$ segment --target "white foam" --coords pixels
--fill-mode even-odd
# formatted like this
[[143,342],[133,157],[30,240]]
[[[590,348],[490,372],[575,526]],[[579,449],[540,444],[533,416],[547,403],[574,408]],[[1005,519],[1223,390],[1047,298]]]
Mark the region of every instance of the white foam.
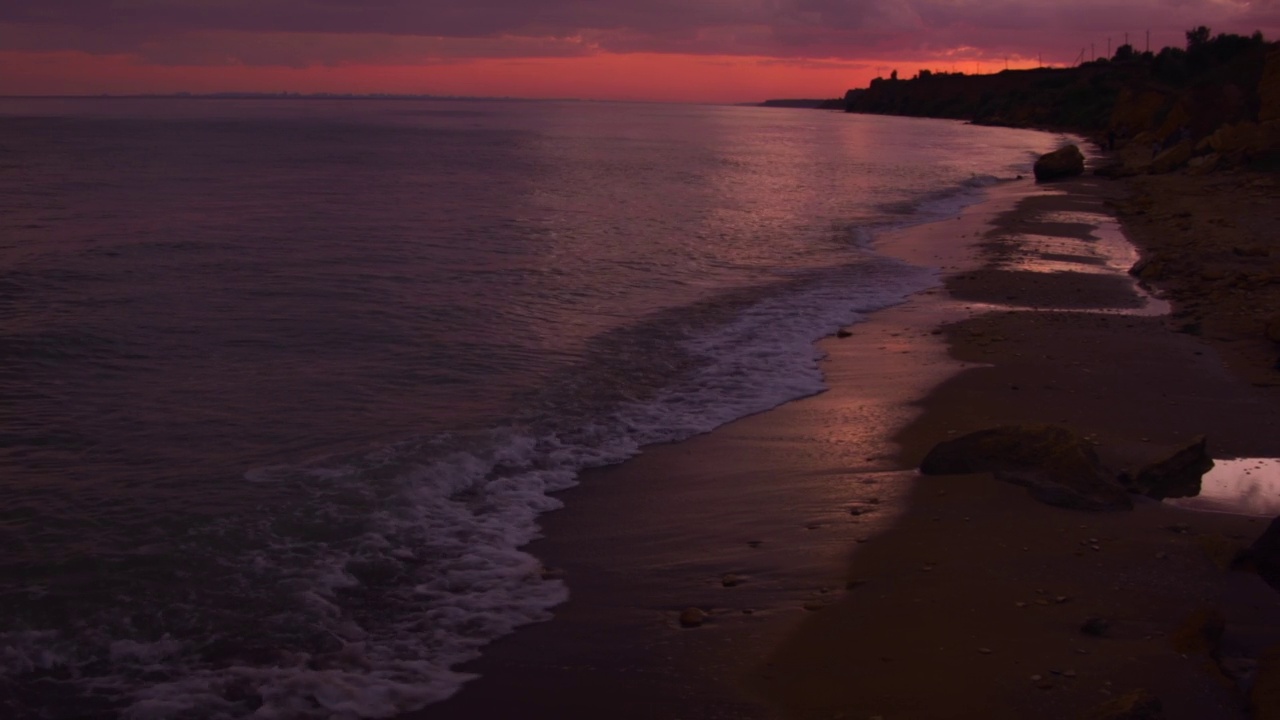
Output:
[[148,643],[129,639],[119,640],[111,643],[109,650],[109,657],[114,663],[135,662],[149,666],[154,665],[173,656],[182,651],[184,644],[166,634],[159,641]]
[[3,675],[15,676],[37,671],[48,670],[65,665],[67,661],[66,656],[54,649],[58,633],[51,630],[44,631],[20,631],[0,634],[0,669]]
[[[321,459],[307,465],[260,468],[245,474],[248,482],[277,484],[297,493],[296,502],[259,519],[229,518],[210,532],[209,543],[236,539],[239,555],[219,550],[207,560],[227,568],[226,587],[215,587],[187,607],[164,609],[196,619],[219,612],[229,629],[229,655],[207,654],[201,648],[216,638],[168,635],[147,639],[125,624],[88,637],[51,632],[28,633],[23,645],[5,637],[3,662],[8,675],[63,666],[77,672],[107,658],[113,667],[110,674],[95,673],[84,683],[127,697],[121,716],[134,720],[158,718],[380,718],[410,711],[447,698],[472,676],[454,669],[479,655],[480,647],[524,624],[550,618],[549,609],[568,598],[567,588],[520,548],[538,536],[537,515],[562,505],[551,493],[573,486],[581,469],[625,460],[646,444],[679,440],[824,389],[814,341],[937,282],[934,273],[889,260],[869,260],[764,298],[738,312],[727,324],[691,332],[680,343],[697,368],[646,400],[627,402],[577,425],[542,431],[505,427],[480,438],[443,436],[409,441],[351,457]],[[235,653],[258,642],[266,656],[249,664]]]

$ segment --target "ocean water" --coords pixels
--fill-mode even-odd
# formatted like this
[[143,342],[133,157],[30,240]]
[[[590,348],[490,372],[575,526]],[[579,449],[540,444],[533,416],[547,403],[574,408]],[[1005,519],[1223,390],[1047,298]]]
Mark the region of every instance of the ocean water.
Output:
[[0,99],[0,591],[0,716],[43,718],[383,718],[449,697],[468,677],[453,669],[522,624],[545,619],[572,590],[519,548],[538,534],[537,519],[584,468],[623,461],[650,443],[678,440],[823,389],[814,341],[936,283],[936,273],[877,255],[875,239],[885,229],[947,217],[1061,142],[1055,135],[936,121],[759,108],[627,104],[412,101]]

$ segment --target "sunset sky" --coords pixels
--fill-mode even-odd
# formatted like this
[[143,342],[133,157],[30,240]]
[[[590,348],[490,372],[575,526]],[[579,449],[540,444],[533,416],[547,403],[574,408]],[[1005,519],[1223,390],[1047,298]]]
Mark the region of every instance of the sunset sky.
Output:
[[0,94],[117,94],[224,91],[393,93],[680,101],[745,102],[774,97],[833,97],[896,69],[905,77],[920,68],[991,72],[1006,67],[1071,64],[1081,52],[1101,56],[1130,34],[1130,42],[1142,51],[1149,29],[1151,48],[1184,44],[1184,30],[1204,23],[1217,32],[1264,32],[1270,40],[1280,35],[1280,0],[40,0],[0,0]]

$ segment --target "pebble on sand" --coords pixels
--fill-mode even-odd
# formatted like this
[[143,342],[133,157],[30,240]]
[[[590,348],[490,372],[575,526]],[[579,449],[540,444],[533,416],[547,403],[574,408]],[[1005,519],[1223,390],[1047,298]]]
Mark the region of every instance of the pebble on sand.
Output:
[[1085,620],[1080,629],[1083,634],[1094,636],[1103,636],[1108,632],[1110,625],[1109,621],[1104,618],[1095,616]]
[[682,611],[679,617],[679,624],[684,628],[693,628],[698,627],[705,623],[708,616],[706,612],[699,608],[695,607],[690,607]]

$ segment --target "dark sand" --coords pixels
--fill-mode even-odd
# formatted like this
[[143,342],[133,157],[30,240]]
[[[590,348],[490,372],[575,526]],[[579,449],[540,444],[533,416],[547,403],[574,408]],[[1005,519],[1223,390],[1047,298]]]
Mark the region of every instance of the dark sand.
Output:
[[[912,470],[930,445],[968,431],[1011,422],[1056,422],[1092,437],[1110,467],[1135,467],[1203,432],[1215,457],[1280,457],[1280,403],[1263,367],[1240,373],[1256,348],[1224,365],[1225,340],[1187,334],[1122,274],[1138,255],[1121,237],[1109,203],[1127,202],[1124,186],[1081,180],[1047,188],[1024,182],[1003,186],[963,217],[898,233],[883,246],[910,261],[943,268],[947,284],[851,328],[851,337],[824,341],[829,392],[743,420],[684,443],[650,448],[629,463],[588,473],[564,498],[567,509],[543,517],[546,536],[528,549],[565,576],[573,596],[552,619],[494,643],[468,670],[482,675],[451,699],[414,715],[423,718],[1075,718],[1109,697],[1145,687],[1163,699],[1166,718],[1245,718],[1239,684],[1179,629],[1198,608],[1213,607],[1227,622],[1222,654],[1231,670],[1280,638],[1280,596],[1255,576],[1224,569],[1233,552],[1261,532],[1264,520],[1143,502],[1131,513],[1091,514],[1040,505],[1021,489],[981,476],[921,478]],[[710,613],[702,627],[681,629],[676,618],[688,606]],[[1111,621],[1104,637],[1082,636],[1078,627],[1092,615]]]

